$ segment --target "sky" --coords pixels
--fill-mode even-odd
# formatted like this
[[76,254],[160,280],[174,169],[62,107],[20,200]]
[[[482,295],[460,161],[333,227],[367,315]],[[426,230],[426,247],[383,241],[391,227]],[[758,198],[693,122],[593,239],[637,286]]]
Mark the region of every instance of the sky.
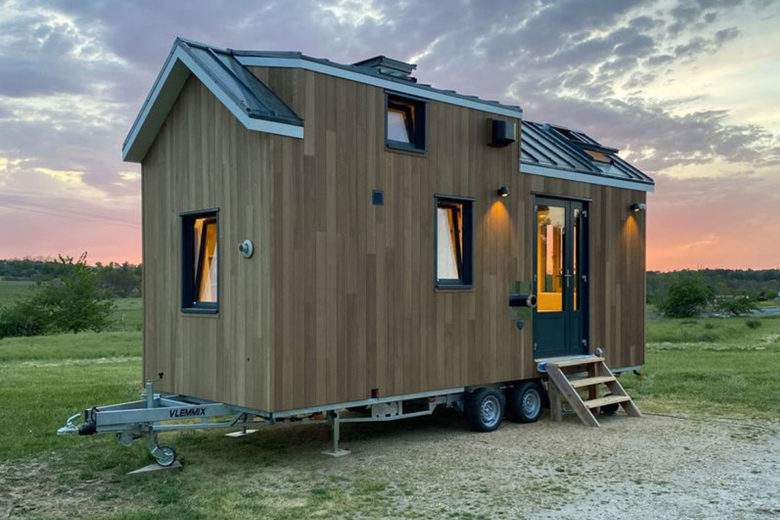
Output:
[[526,118],[583,130],[603,144],[622,149],[620,154],[656,180],[656,191],[648,197],[647,269],[718,268],[780,268],[780,2],[767,0],[623,1],[502,1],[362,2],[347,0],[252,2],[94,1],[0,1],[0,230],[0,258],[72,255],[87,251],[89,261],[140,261],[140,166],[121,161],[121,144],[177,35],[231,49],[294,50],[348,64],[379,53],[418,64],[415,76],[422,82],[523,106]]

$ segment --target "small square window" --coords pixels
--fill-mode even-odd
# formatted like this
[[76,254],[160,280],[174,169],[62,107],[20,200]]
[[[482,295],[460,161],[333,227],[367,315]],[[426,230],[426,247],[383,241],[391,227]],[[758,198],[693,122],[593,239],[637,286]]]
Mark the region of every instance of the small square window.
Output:
[[219,239],[218,224],[218,212],[214,210],[182,215],[181,221],[182,227],[182,309],[187,312],[216,313],[218,309],[218,285],[219,281],[218,266],[218,243]]
[[400,96],[393,94],[386,94],[386,144],[388,148],[416,152],[425,152],[425,117],[426,105],[424,101]]
[[436,242],[435,246],[436,264],[436,285],[440,288],[470,288],[473,283],[473,239],[472,216],[472,201],[467,199],[447,198],[436,197]]

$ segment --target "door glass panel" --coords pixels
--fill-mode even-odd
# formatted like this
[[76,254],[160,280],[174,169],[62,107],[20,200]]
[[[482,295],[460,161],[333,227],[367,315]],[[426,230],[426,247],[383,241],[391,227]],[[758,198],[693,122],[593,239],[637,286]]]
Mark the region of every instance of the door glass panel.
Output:
[[573,208],[573,225],[572,248],[572,271],[573,303],[573,310],[577,311],[579,307],[578,304],[578,287],[579,283],[578,274],[578,253],[579,241],[578,243],[579,232],[580,208]]
[[554,206],[539,205],[537,211],[537,312],[561,312],[563,308],[563,280],[564,256],[565,208]]

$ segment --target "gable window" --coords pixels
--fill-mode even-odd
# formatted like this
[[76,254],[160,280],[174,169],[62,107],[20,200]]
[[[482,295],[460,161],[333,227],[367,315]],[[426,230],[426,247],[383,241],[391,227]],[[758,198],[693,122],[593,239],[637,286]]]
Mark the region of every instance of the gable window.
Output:
[[436,286],[440,288],[470,288],[473,283],[473,252],[472,201],[468,199],[436,197],[436,216],[435,220],[436,232],[435,248],[436,266]]
[[387,148],[416,152],[425,152],[425,119],[426,105],[424,101],[388,93],[386,97],[386,144]]
[[183,214],[181,218],[182,231],[182,308],[185,312],[206,313],[216,313],[218,309],[218,252],[219,233],[218,228],[218,210],[208,210],[200,212]]

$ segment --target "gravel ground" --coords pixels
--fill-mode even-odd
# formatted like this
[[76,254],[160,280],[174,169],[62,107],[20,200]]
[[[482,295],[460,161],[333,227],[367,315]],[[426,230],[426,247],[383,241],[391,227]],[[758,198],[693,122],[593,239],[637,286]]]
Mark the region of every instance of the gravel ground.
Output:
[[[349,456],[332,459],[319,454],[326,445],[326,429],[321,425],[276,426],[237,441],[210,434],[202,450],[186,450],[182,478],[188,481],[209,480],[202,493],[233,493],[243,509],[253,501],[264,517],[290,517],[290,508],[306,506],[306,517],[393,518],[569,518],[573,519],[632,518],[652,519],[685,518],[780,518],[780,439],[778,423],[723,419],[689,419],[647,415],[639,420],[620,415],[602,419],[601,429],[585,428],[570,416],[560,425],[544,419],[529,425],[506,423],[490,435],[468,432],[459,418],[447,415],[381,424],[351,424],[343,426],[344,444],[353,449]],[[28,463],[16,465],[0,464],[0,518],[4,517],[3,505],[15,504],[10,518],[100,513],[138,503],[138,496],[121,496],[128,488],[109,474],[74,487],[58,485],[57,476],[46,469],[46,463]],[[227,458],[233,442],[239,442],[249,460],[268,459],[264,464],[243,465],[239,472]],[[111,488],[117,499],[101,502],[94,499]],[[269,456],[277,451],[284,445],[285,456]],[[145,478],[167,478],[166,472]],[[219,517],[235,517],[223,509]],[[312,502],[312,497],[323,497],[321,502]],[[248,513],[236,511],[236,519]]]
[[350,458],[335,463],[350,469],[366,465],[377,468],[398,485],[413,484],[415,493],[399,501],[400,517],[414,511],[422,516],[476,516],[518,518],[644,518],[780,518],[780,440],[776,424],[718,419],[699,420],[647,415],[639,420],[620,415],[601,419],[601,429],[585,428],[572,417],[558,425],[546,419],[530,425],[506,424],[490,435],[424,429],[389,438],[359,440]]

